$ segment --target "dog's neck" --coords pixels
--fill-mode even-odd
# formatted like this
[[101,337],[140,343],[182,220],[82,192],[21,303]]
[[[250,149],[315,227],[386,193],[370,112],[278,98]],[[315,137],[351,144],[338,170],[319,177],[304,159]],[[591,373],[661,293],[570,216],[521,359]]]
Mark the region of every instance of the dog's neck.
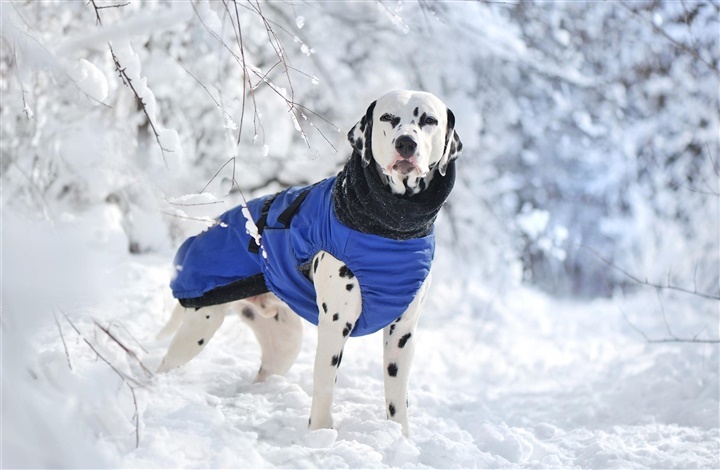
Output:
[[[423,190],[419,190],[411,196],[404,191],[402,196],[393,193],[392,189],[384,180],[374,164],[362,167],[360,154],[355,153],[338,175],[333,191],[333,199],[336,215],[343,224],[355,230],[362,232],[400,240],[424,237],[432,233],[432,228],[436,217],[454,185],[455,171],[454,163],[450,164],[445,176],[436,175]],[[422,185],[418,182],[417,189]]]
[[380,179],[390,192],[395,195],[408,197],[413,196],[423,191],[429,187],[435,173],[435,165],[431,168],[428,174],[424,177],[416,176],[386,175],[382,170],[382,168],[379,164],[375,163],[376,169]]

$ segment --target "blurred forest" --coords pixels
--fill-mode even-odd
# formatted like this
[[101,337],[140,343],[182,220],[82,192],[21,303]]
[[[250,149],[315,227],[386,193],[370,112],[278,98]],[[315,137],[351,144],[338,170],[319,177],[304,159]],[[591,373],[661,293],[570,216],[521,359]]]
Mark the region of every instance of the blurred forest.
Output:
[[52,222],[108,205],[118,212],[130,252],[171,254],[181,239],[198,231],[214,216],[247,197],[295,184],[308,183],[337,172],[351,153],[344,135],[374,98],[393,88],[421,89],[435,93],[454,111],[465,150],[459,164],[459,182],[437,226],[443,256],[456,264],[458,273],[481,278],[500,292],[524,281],[560,296],[604,296],[639,285],[615,266],[653,284],[676,286],[717,296],[719,291],[720,177],[718,101],[720,5],[716,1],[518,2],[478,2],[128,1],[24,1],[2,2],[2,49],[0,54],[2,213],[6,221],[31,218]]

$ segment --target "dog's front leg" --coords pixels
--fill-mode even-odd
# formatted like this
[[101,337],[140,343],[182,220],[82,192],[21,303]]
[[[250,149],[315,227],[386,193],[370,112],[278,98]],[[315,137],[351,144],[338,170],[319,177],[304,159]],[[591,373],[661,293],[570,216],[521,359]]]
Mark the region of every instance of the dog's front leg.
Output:
[[309,429],[331,428],[333,424],[332,415],[332,407],[334,388],[338,369],[342,360],[343,348],[361,313],[362,303],[359,283],[344,263],[326,252],[319,252],[313,261],[313,276],[319,310],[318,333],[318,342],[314,364],[312,404],[309,422]]
[[403,434],[407,436],[409,431],[407,409],[407,391],[410,368],[414,353],[415,343],[414,332],[430,281],[430,277],[428,277],[405,312],[395,321],[384,329],[384,368],[386,408],[388,418],[401,424]]

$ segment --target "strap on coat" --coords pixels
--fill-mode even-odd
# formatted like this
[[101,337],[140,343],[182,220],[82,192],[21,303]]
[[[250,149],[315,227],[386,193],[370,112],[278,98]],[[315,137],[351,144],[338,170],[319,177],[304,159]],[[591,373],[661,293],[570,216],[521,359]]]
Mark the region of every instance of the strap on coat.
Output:
[[[259,237],[263,232],[267,222],[267,217],[272,204],[275,200],[279,193],[276,193],[265,200],[261,209],[261,214],[258,220],[256,225]],[[250,241],[248,247],[248,251],[258,255],[260,246],[257,243],[254,237]]]

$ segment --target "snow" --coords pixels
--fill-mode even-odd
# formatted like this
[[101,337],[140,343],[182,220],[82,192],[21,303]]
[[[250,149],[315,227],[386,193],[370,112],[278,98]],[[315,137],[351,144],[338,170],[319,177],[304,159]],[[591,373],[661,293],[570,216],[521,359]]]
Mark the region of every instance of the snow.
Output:
[[[432,289],[417,332],[418,341],[409,394],[411,435],[403,438],[400,426],[385,419],[382,378],[381,336],[354,338],[347,345],[334,399],[335,429],[310,432],[306,427],[310,404],[316,327],[306,324],[303,351],[286,377],[273,376],[264,384],[252,384],[260,357],[252,333],[235,317],[229,317],[207,349],[186,366],[166,374],[147,377],[138,364],[92,324],[105,325],[151,369],[157,367],[169,341],[154,338],[169,317],[169,257],[154,255],[131,256],[118,247],[119,226],[105,223],[106,214],[95,213],[55,228],[55,243],[88,244],[88,257],[103,259],[103,281],[113,285],[92,303],[77,292],[63,299],[63,310],[82,334],[81,338],[57,311],[67,349],[66,355],[56,322],[34,308],[23,313],[36,324],[5,335],[3,355],[16,357],[4,374],[3,465],[111,467],[394,468],[553,468],[584,467],[717,468],[720,442],[718,419],[718,346],[709,344],[647,344],[630,325],[630,321],[652,337],[665,335],[663,320],[643,314],[654,293],[588,302],[555,300],[533,289],[520,288],[500,297],[476,279],[457,280],[457,270],[440,251]],[[717,317],[705,309],[688,309],[680,333],[718,330]],[[135,406],[128,386],[82,340],[87,338],[118,370],[136,380],[139,445],[135,447]],[[17,232],[41,233],[42,227],[13,219]],[[29,262],[11,257],[4,261],[8,272]],[[687,298],[666,298],[667,308],[683,306]],[[42,441],[45,453],[32,452],[25,443]],[[4,315],[4,322],[16,327],[16,308]],[[46,262],[56,263],[60,254],[48,253]],[[84,288],[98,280],[81,279]],[[11,291],[7,303],[21,293]]]
[[104,101],[108,94],[108,84],[105,75],[95,66],[83,58],[71,69],[67,72],[83,92],[98,103]]
[[[611,2],[284,2],[238,3],[240,14],[225,10],[232,2],[135,2],[100,10],[102,25],[89,2],[1,2],[0,88],[2,256],[2,428],[0,466],[47,468],[268,468],[720,468],[719,223],[717,76],[717,10],[707,2],[637,2],[627,7]],[[346,349],[334,400],[335,429],[307,431],[316,329],[307,323],[302,353],[287,375],[252,384],[260,359],[253,335],[236,317],[229,317],[212,342],[188,365],[166,374],[154,375],[170,339],[158,337],[174,305],[168,288],[174,252],[184,239],[212,225],[220,213],[254,197],[335,174],[350,154],[345,135],[378,96],[394,88],[424,89],[440,96],[452,108],[464,147],[455,188],[436,223],[437,250],[431,291],[417,330],[418,346],[410,383],[410,437],[384,417],[381,335],[351,339]],[[643,280],[708,294],[710,298],[635,282],[585,248]],[[145,105],[147,116],[116,71],[109,43]],[[238,31],[243,30],[244,60],[239,56]],[[658,28],[685,47],[674,47]],[[105,329],[140,359],[122,349]],[[261,6],[268,23],[252,10]]]

